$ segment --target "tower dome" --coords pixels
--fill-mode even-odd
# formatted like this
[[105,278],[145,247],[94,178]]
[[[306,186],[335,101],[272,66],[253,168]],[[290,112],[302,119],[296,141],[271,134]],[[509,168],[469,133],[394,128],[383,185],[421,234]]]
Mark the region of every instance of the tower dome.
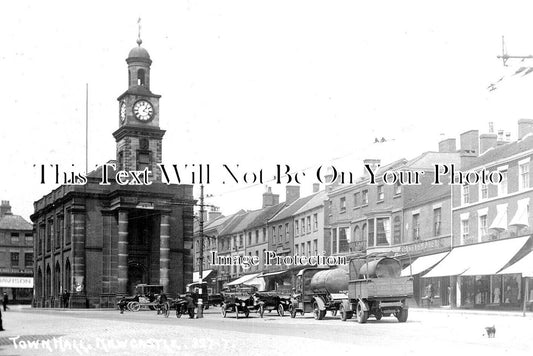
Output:
[[148,62],[150,65],[151,61],[150,56],[148,52],[145,48],[141,47],[142,41],[139,36],[137,40],[137,42],[138,46],[131,49],[126,60],[129,63],[135,61]]

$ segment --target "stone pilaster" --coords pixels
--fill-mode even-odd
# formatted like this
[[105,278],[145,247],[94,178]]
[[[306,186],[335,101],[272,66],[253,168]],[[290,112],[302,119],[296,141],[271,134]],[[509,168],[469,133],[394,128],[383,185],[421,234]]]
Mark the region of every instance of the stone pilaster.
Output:
[[127,264],[128,254],[128,212],[124,211],[119,211],[118,224],[118,289],[117,293],[123,295],[127,294],[127,288],[128,268]]
[[169,279],[169,240],[170,236],[169,215],[164,214],[161,215],[160,232],[160,283],[163,287],[165,293],[168,293]]
[[79,293],[84,291],[85,285],[86,263],[85,258],[85,213],[79,213],[77,212],[72,214],[72,229],[73,251],[73,261],[72,265],[73,273],[73,293]]

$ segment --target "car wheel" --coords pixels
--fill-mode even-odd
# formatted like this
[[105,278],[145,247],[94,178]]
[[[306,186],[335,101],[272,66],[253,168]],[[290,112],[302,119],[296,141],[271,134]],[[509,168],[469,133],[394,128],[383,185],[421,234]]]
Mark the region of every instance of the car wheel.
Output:
[[284,308],[282,304],[279,304],[277,309],[278,313],[279,316],[282,317],[284,316]]

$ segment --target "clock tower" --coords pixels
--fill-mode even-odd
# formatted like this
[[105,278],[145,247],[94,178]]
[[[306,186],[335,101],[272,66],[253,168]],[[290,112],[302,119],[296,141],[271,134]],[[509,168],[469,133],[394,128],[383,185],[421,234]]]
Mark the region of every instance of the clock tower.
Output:
[[119,128],[113,134],[116,141],[116,153],[117,169],[131,171],[148,169],[151,173],[151,181],[161,181],[161,172],[157,166],[162,160],[162,141],[165,131],[159,128],[159,100],[161,96],[150,92],[150,68],[152,61],[147,50],[141,47],[142,41],[139,34],[136,46],[130,51],[126,61],[128,65],[128,89],[118,97],[118,118]]

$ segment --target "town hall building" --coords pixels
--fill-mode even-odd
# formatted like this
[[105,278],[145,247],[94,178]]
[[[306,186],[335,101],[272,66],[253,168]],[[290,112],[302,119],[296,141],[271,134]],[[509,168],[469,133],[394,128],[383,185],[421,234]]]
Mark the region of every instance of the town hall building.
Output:
[[162,160],[162,141],[165,131],[160,128],[159,105],[160,96],[150,91],[150,68],[152,61],[147,50],[141,47],[142,41],[138,38],[136,47],[131,50],[126,60],[128,67],[128,88],[118,99],[118,128],[113,134],[116,141],[116,159],[108,163],[116,165],[116,170],[135,171],[149,170],[150,185],[119,185],[115,180],[115,169],[109,168],[109,185],[101,185],[102,166],[88,174],[86,184],[76,185],[62,185],[34,203],[34,213],[31,217],[35,232],[34,255],[34,307],[64,307],[62,296],[66,290],[70,295],[67,307],[115,307],[117,298],[133,294],[136,285],[144,283],[162,285],[165,292],[171,296],[184,292],[187,284],[192,282],[193,274],[192,244],[193,238],[193,208],[194,202],[192,185],[179,185],[162,183],[158,165]]

